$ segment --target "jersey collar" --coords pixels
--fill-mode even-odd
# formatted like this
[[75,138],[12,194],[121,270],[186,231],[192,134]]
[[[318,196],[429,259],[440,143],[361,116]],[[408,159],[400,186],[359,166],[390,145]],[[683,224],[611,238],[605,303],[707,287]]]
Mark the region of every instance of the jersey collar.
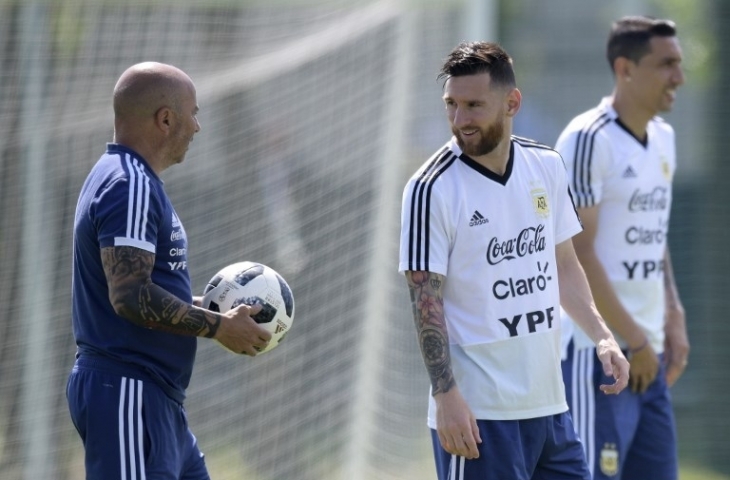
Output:
[[651,124],[651,120],[647,126],[647,135],[646,139],[641,139],[635,136],[633,132],[621,121],[618,114],[613,106],[613,97],[603,97],[599,106],[606,115],[637,142],[645,148],[647,148],[649,140],[648,126]]
[[456,143],[455,139],[452,139],[452,149],[458,156],[460,160],[473,169],[491,180],[502,185],[506,185],[512,173],[514,161],[514,140],[510,138],[510,147],[509,156],[504,175],[500,175],[488,169],[461,151]]
[[122,144],[108,142],[107,145],[107,150],[106,150],[108,154],[126,154],[130,155],[139,161],[144,165],[146,173],[159,181],[160,183],[164,183],[141,155],[132,149]]

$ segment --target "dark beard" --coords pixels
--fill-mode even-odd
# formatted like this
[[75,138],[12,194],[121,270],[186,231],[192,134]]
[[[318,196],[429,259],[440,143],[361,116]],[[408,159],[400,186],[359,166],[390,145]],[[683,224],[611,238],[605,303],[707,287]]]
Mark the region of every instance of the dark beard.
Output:
[[504,135],[504,127],[503,122],[497,121],[485,130],[480,129],[481,140],[478,144],[467,146],[463,140],[459,131],[452,126],[452,132],[456,137],[458,146],[460,147],[463,153],[471,157],[477,157],[489,154],[499,145]]

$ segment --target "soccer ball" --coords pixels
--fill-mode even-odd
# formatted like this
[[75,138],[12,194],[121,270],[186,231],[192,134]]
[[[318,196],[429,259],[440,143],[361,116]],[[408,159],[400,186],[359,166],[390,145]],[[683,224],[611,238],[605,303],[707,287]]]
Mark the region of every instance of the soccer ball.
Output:
[[212,277],[205,288],[202,307],[220,313],[224,313],[242,304],[251,305],[262,305],[262,309],[251,317],[258,323],[265,327],[273,335],[267,347],[258,353],[262,353],[272,349],[279,345],[291,328],[294,315],[294,301],[291,289],[282,276],[273,269],[260,263],[246,261],[233,264],[224,268]]

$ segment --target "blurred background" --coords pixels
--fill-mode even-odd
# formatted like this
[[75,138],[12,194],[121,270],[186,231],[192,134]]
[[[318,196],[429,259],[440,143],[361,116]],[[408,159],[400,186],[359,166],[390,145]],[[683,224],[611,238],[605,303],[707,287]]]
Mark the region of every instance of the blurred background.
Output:
[[431,480],[435,478],[425,420],[428,380],[416,343],[405,282],[397,273],[400,198],[405,179],[449,137],[436,76],[444,56],[461,40],[496,40],[512,54],[524,100],[514,131],[552,146],[566,122],[610,93],[612,78],[603,51],[611,21],[625,14],[648,14],[677,21],[687,79],[673,111],[664,116],[677,131],[678,161],[670,236],[675,272],[686,312],[692,348],[688,371],[673,389],[678,424],[682,479],[730,480],[728,273],[730,269],[730,165],[725,148],[730,107],[730,3],[726,0],[319,0],[116,0],[0,0],[0,479],[83,479],[82,446],[68,416],[64,390],[75,352],[70,325],[71,244],[74,206],[83,179],[112,137],[111,92],[118,76],[133,63],[152,60],[174,64],[189,73],[197,85],[201,128],[184,163],[163,173],[167,190],[188,233],[190,272],[198,295],[217,269],[243,259],[268,264],[283,274],[295,291],[295,325],[280,348],[254,359],[229,354],[210,340],[202,340],[186,408],[214,479],[289,480]]

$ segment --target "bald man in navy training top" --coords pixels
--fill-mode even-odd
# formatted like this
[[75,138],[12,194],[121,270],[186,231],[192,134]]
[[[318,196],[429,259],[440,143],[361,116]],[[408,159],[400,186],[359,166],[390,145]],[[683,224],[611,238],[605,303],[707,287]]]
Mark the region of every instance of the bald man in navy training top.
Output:
[[214,338],[231,351],[253,356],[268,344],[271,335],[250,317],[261,308],[243,305],[223,315],[200,308],[200,298],[192,295],[187,259],[187,236],[158,176],[168,167],[182,162],[194,135],[200,130],[195,86],[189,76],[174,66],[147,61],[130,67],[120,77],[113,91],[114,138],[89,174],[79,195],[74,226],[73,279],[73,331],[77,346],[76,360],[68,381],[67,395],[71,416],[85,446],[86,479],[107,480],[145,479],[150,480],[209,480],[204,458],[188,425],[183,404],[193,368],[198,337]]

